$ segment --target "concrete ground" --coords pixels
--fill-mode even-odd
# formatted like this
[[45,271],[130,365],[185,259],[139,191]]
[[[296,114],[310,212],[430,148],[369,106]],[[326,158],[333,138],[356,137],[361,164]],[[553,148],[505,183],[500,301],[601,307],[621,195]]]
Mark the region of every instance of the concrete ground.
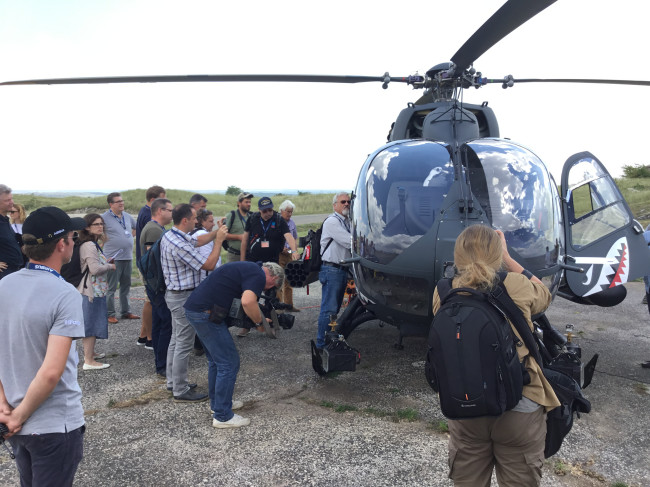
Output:
[[[250,426],[233,430],[213,430],[208,404],[174,404],[161,378],[154,374],[152,353],[135,344],[141,323],[126,319],[110,327],[108,340],[98,342],[98,350],[108,353],[109,370],[79,372],[87,423],[84,459],[77,473],[75,486],[203,485],[232,486],[447,486],[447,435],[437,399],[424,380],[423,367],[425,339],[405,338],[405,350],[396,350],[397,329],[374,322],[362,325],[348,341],[362,352],[362,361],[356,372],[321,378],[312,371],[308,343],[315,334],[321,287],[317,284],[295,291],[295,305],[300,308],[293,330],[284,330],[276,341],[256,332],[235,341],[243,360],[234,397],[246,402],[241,414],[252,419]],[[574,323],[586,358],[601,353],[593,384],[584,392],[592,402],[592,412],[578,420],[559,453],[545,463],[542,486],[608,486],[617,481],[629,486],[650,486],[650,370],[639,367],[639,362],[650,359],[650,321],[647,308],[641,304],[643,283],[628,284],[628,297],[624,303],[611,309],[579,306],[557,298],[548,314],[555,326]],[[7,454],[0,450],[0,485],[18,485],[17,470]],[[190,356],[190,378],[207,391],[207,367],[205,357]],[[140,313],[143,295],[142,288],[132,289],[133,312]]]

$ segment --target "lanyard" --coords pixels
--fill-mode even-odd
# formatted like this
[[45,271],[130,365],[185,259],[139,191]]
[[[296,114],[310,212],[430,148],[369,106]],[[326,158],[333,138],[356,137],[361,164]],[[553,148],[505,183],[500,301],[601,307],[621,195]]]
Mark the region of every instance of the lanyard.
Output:
[[335,215],[334,215],[339,221],[345,227],[348,232],[350,232],[349,222],[347,219],[343,219],[340,217],[335,212]]
[[112,216],[120,223],[124,230],[126,230],[126,227],[124,215],[122,215],[122,219],[121,219],[110,210],[109,210]]
[[264,238],[266,238],[267,231],[269,230],[275,221],[275,219],[273,216],[267,223],[269,224],[265,226],[264,221],[260,216],[260,220],[263,231]]
[[29,263],[28,265],[28,269],[48,272],[60,279],[64,281],[66,280],[58,273],[58,272],[51,268],[47,266],[40,264]]

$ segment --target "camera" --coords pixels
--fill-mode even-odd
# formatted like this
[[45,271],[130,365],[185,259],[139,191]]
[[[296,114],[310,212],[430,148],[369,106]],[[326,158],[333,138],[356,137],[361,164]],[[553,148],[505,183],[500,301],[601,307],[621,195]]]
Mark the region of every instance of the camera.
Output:
[[[281,302],[277,298],[275,288],[261,294],[258,304],[264,318],[269,318],[272,322],[269,326],[274,327],[276,325],[284,329],[289,329],[293,327],[295,320],[295,316],[287,313],[282,313],[278,314],[277,311],[284,311],[292,308],[292,306]],[[229,311],[227,320],[229,326],[233,326],[250,329],[256,326],[250,318],[244,312],[240,299],[234,299]]]
[[7,451],[12,459],[16,459],[14,454],[5,443],[5,440],[4,435],[9,432],[8,428],[7,427],[4,423],[0,423],[0,445],[2,445]]

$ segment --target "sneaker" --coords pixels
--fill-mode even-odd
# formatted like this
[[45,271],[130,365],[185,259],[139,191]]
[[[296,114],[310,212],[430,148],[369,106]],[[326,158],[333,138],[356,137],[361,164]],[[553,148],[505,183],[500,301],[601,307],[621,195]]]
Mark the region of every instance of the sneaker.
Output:
[[145,349],[149,350],[153,350],[153,344],[152,340],[146,340],[145,347]]
[[644,368],[650,369],[650,361],[646,361],[646,362],[641,363],[641,367]]
[[236,336],[240,338],[246,337],[250,332],[250,329],[245,328],[241,328],[239,332],[237,332]]
[[136,345],[141,346],[145,346],[147,342],[147,338],[145,337],[139,337],[136,342]]
[[[197,384],[195,383],[189,383],[188,386],[190,390],[195,389],[197,386]],[[173,387],[169,386],[167,388],[168,391],[173,391]]]
[[213,419],[213,427],[218,428],[235,428],[250,425],[250,419],[241,417],[237,414],[235,414],[230,420],[226,421],[220,421],[216,419]]
[[648,297],[647,293],[646,296],[645,294],[642,300],[642,304],[646,304],[646,305],[648,304],[647,299],[647,295]]
[[191,389],[185,393],[177,396],[173,396],[174,402],[202,402],[208,400],[208,395],[199,393]]

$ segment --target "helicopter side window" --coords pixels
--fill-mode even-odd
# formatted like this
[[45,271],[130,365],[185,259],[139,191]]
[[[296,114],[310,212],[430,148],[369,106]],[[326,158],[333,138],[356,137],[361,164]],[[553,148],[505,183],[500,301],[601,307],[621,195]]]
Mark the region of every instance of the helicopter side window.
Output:
[[569,205],[569,222],[571,226],[571,243],[576,248],[583,247],[611,233],[621,227],[629,224],[629,215],[622,202],[622,196],[610,178],[589,158],[578,163],[570,174],[568,199]]
[[447,147],[439,143],[428,141],[406,141],[388,145],[377,153],[368,163],[363,185],[357,187],[357,199],[364,198],[365,202],[358,201],[353,208],[356,225],[355,230],[358,240],[364,244],[358,248],[363,257],[379,263],[388,263],[433,227],[445,199],[454,180],[453,169]]

